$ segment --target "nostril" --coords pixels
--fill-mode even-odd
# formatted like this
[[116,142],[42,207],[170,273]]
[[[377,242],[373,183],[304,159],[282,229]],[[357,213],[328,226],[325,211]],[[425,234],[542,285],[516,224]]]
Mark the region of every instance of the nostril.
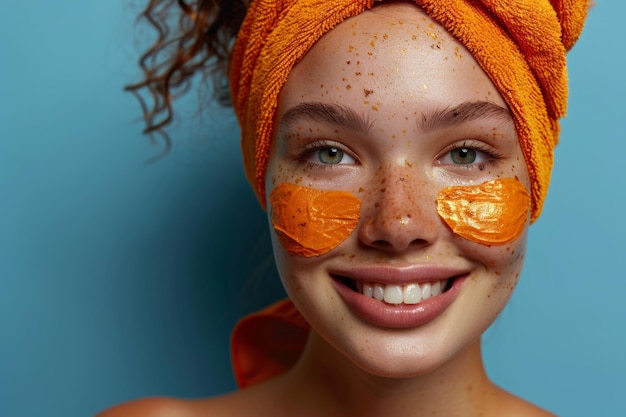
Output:
[[393,246],[390,242],[383,240],[377,240],[373,242],[372,241],[371,245],[374,246],[386,248],[390,248]]
[[414,239],[414,240],[410,242],[408,246],[410,247],[413,246],[423,246],[428,244],[428,241],[424,239]]
[[387,251],[403,251],[409,249],[415,249],[432,243],[438,238],[438,224],[428,216],[419,215],[408,210],[399,211],[395,207],[381,207],[377,210],[366,213],[367,217],[363,218],[358,231],[360,241],[367,246]]

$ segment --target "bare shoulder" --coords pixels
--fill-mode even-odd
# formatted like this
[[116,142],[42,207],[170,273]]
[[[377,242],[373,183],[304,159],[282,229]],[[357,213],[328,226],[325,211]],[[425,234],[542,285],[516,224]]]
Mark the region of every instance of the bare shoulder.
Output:
[[175,398],[154,397],[156,398],[147,398],[126,402],[105,410],[95,417],[187,417],[191,417],[197,415],[193,412],[197,407],[195,405],[196,401],[173,399]]
[[500,413],[505,411],[505,414],[499,414],[502,415],[506,415],[512,417],[556,417],[556,415],[504,390],[500,389]]
[[[264,407],[252,398],[248,398],[253,391],[244,390],[221,396],[195,400],[188,400],[162,397],[146,398],[119,404],[100,413],[95,417],[212,417],[216,416],[225,417],[233,417],[255,415],[254,411],[261,411]],[[251,406],[255,404],[256,410]]]
[[120,404],[105,410],[95,417],[209,417],[221,415],[221,416],[228,415],[224,412],[228,406],[226,401],[223,400],[229,396],[196,400],[188,400],[160,397],[139,399]]

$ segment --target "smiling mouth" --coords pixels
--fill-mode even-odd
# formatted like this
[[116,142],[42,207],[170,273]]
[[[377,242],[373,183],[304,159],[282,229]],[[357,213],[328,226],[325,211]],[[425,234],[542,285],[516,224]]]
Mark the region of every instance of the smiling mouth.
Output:
[[344,276],[333,275],[333,278],[352,290],[365,296],[377,300],[393,305],[405,304],[410,305],[418,304],[423,301],[448,291],[452,287],[454,280],[458,277],[452,277],[444,280],[418,283],[411,283],[404,285],[399,285],[371,282],[367,282],[357,281]]

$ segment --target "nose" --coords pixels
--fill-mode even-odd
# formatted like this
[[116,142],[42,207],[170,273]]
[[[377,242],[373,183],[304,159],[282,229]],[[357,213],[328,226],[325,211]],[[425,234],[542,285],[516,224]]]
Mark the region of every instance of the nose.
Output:
[[432,244],[438,237],[440,223],[436,211],[436,189],[427,179],[419,181],[414,172],[408,172],[402,169],[389,169],[389,175],[385,175],[383,170],[378,171],[382,176],[369,191],[369,195],[363,200],[362,221],[358,232],[360,241],[367,246],[390,252],[403,252],[413,249],[422,248]]

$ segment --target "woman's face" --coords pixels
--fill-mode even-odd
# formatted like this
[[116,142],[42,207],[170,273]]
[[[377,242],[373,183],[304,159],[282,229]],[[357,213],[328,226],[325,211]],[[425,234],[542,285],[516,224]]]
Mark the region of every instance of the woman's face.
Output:
[[[522,223],[523,232],[510,243],[489,245],[455,234],[438,213],[437,198],[440,191],[449,186],[475,186],[500,178],[516,178],[529,190],[529,178],[509,110],[495,87],[467,50],[419,9],[411,4],[397,3],[378,7],[345,21],[321,38],[292,71],[280,94],[274,143],[267,172],[268,213],[272,219],[282,196],[269,199],[276,187],[286,183],[315,190],[348,192],[356,196],[358,217],[353,226],[344,226],[341,219],[323,219],[324,228],[336,220],[343,231],[332,249],[305,254],[293,250],[273,232],[272,239],[279,273],[289,296],[311,325],[327,342],[368,373],[397,377],[419,375],[437,368],[479,338],[504,307],[519,278],[523,262],[528,220]],[[303,205],[285,202],[281,216],[289,216],[289,209],[302,215]]]

